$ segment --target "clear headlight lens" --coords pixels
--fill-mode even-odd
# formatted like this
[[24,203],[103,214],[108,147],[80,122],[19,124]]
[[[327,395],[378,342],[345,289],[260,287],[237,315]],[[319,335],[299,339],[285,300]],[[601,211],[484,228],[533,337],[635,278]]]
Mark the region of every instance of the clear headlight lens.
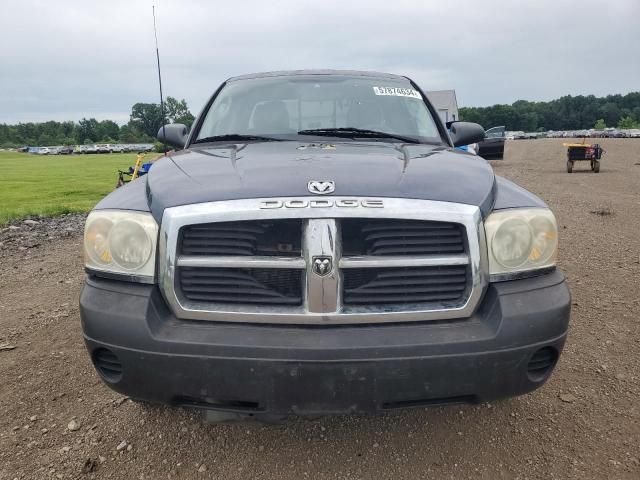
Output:
[[158,226],[151,214],[142,212],[106,210],[98,210],[90,213],[85,226],[84,246],[86,267],[93,270],[139,277],[148,281],[153,281],[155,270],[155,255],[158,232]]
[[554,266],[556,261],[558,242],[558,234],[556,221],[554,215],[549,209],[538,208],[524,209],[511,209],[495,212],[489,215],[485,222],[485,229],[488,246],[490,275],[499,275],[529,271]]

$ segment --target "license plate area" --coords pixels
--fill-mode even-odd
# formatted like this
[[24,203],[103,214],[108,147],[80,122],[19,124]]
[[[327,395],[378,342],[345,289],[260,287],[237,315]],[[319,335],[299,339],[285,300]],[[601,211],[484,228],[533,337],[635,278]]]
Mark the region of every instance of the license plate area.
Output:
[[280,404],[286,402],[290,407],[291,412],[299,415],[359,413],[375,409],[375,388],[376,382],[373,376],[373,370],[368,364],[360,363],[334,365],[323,364],[296,363],[280,367],[274,379],[274,386],[273,390],[275,403]]

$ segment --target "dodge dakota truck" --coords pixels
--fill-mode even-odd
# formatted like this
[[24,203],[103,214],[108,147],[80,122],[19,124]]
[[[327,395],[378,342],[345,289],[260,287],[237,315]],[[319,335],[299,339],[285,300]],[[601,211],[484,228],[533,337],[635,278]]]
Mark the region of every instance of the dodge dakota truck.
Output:
[[161,128],[157,136],[177,151],[155,162],[147,175],[106,196],[87,217],[84,238],[86,281],[79,301],[85,343],[98,375],[109,387],[135,400],[202,409],[212,418],[276,419],[291,416],[382,412],[409,407],[480,402],[523,394],[542,386],[554,369],[566,339],[571,301],[563,275],[556,266],[558,230],[554,215],[540,198],[496,174],[485,160],[454,148],[483,140],[485,131],[478,124],[455,122],[447,129],[417,83],[403,76],[368,72],[321,70],[261,73],[230,78],[215,91],[191,128],[172,123]]

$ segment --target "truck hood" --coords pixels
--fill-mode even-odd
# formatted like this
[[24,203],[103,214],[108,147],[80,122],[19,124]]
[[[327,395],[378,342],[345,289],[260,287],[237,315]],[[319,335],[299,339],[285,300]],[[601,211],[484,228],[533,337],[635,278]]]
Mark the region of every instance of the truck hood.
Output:
[[182,205],[235,199],[310,196],[308,181],[335,181],[335,196],[410,198],[460,203],[479,206],[485,216],[491,209],[494,201],[495,179],[492,169],[484,159],[442,146],[364,142],[310,144],[290,141],[190,148],[155,162],[147,177],[147,196],[151,211],[156,219],[160,219],[165,208]]

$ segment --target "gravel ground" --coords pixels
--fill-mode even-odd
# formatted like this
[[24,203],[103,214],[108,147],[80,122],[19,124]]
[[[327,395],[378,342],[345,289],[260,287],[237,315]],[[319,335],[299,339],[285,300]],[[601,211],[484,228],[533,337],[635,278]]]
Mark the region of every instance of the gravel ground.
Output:
[[206,425],[196,413],[185,410],[140,406],[104,387],[91,365],[82,343],[77,302],[83,278],[80,244],[83,216],[73,215],[0,227],[0,473],[0,480],[95,478],[131,479],[198,478],[241,479],[333,479],[574,478],[640,479],[640,330],[638,320],[640,312],[640,140],[606,139],[601,142],[607,152],[599,175],[587,171],[587,165],[570,175],[566,173],[562,140],[508,141],[505,161],[492,162],[498,172],[542,196],[555,211],[561,228],[561,267],[567,274],[574,298],[569,340],[555,374],[542,389],[521,397],[484,405],[410,410],[384,416],[327,418],[315,421],[299,420],[278,427],[258,424]]
[[15,260],[15,256],[32,249],[49,245],[53,242],[66,238],[77,238],[82,232],[86,214],[68,214],[56,217],[46,218],[39,217],[16,221],[0,227],[0,259]]

